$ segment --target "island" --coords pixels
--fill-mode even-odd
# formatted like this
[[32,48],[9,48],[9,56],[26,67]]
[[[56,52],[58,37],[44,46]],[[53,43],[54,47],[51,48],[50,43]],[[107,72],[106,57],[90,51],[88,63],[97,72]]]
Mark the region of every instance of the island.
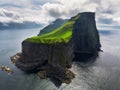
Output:
[[75,75],[70,69],[72,66],[73,59],[78,56],[82,53],[93,54],[99,52],[101,47],[99,36],[99,34],[96,27],[95,17],[95,13],[93,12],[83,12],[85,13],[80,13],[68,20],[64,20],[62,21],[58,24],[54,23],[46,27],[42,30],[42,34],[39,33],[38,36],[36,36],[29,38],[25,39],[22,43],[22,52],[15,55],[11,57],[11,61],[20,69],[26,72],[37,72],[39,76],[39,77],[43,79],[47,77],[51,77],[56,78],[62,82],[65,83],[69,84],[74,77],[75,79]]

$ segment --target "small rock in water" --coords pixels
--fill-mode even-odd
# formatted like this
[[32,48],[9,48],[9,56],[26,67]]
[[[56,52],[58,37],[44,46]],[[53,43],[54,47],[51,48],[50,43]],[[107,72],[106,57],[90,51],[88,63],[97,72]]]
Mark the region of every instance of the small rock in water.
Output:
[[63,77],[58,77],[58,79],[62,81],[62,83],[70,84],[73,78],[75,78],[75,74],[71,71],[67,69],[65,73],[65,76]]
[[45,79],[46,77],[46,71],[40,71],[39,70],[38,75],[41,79]]
[[21,54],[22,53],[17,53],[17,54],[11,57],[10,58],[13,64],[16,64],[17,60],[20,58]]
[[1,66],[2,71],[6,71],[10,74],[14,73],[13,72],[10,68],[4,65]]

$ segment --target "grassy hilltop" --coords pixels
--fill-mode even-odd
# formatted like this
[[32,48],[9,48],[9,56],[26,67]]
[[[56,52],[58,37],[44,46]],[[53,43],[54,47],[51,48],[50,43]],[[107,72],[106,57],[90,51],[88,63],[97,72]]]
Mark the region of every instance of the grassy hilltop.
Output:
[[26,41],[32,42],[35,43],[52,44],[53,43],[62,43],[60,42],[68,43],[70,40],[72,36],[72,34],[73,26],[76,21],[80,16],[79,13],[77,16],[73,17],[65,23],[56,29],[48,33],[37,36],[32,37],[25,40]]
[[68,21],[68,19],[63,19],[60,18],[56,19],[56,20],[52,22],[41,30],[40,31],[38,35],[38,36],[41,35],[51,32],[59,27]]

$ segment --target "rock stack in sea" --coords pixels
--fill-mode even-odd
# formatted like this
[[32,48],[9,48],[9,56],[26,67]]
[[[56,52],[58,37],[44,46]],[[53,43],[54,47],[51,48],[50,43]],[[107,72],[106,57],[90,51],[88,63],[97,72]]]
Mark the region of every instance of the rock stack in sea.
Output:
[[75,74],[71,71],[68,69],[72,67],[72,61],[75,55],[75,53],[92,53],[98,52],[100,50],[101,44],[100,46],[99,36],[98,32],[96,28],[95,17],[95,13],[90,12],[86,12],[84,13],[79,13],[77,16],[73,17],[69,20],[67,21],[74,21],[73,26],[69,26],[65,27],[67,31],[67,28],[72,27],[72,32],[70,40],[67,43],[63,41],[55,43],[40,43],[30,42],[26,40],[25,39],[22,43],[22,53],[19,53],[11,57],[12,62],[19,68],[24,71],[27,72],[38,72],[38,74],[40,77],[41,78],[49,77],[53,77],[58,79],[64,83],[70,83],[71,81],[75,76]]

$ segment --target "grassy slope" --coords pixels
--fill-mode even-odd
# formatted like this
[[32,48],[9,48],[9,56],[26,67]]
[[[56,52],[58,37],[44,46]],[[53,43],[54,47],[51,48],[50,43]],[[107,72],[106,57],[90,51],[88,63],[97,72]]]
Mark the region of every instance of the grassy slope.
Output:
[[37,43],[50,44],[55,43],[59,43],[63,42],[68,43],[70,40],[72,36],[72,34],[73,26],[76,21],[79,17],[80,16],[78,13],[78,15],[72,18],[68,21],[58,28],[54,30],[53,31],[46,34],[40,35],[41,36],[37,36],[30,38],[26,39],[26,41]]
[[38,35],[38,36],[41,35],[51,32],[59,27],[63,24],[69,20],[66,19],[57,19],[50,24],[41,30],[39,34]]

